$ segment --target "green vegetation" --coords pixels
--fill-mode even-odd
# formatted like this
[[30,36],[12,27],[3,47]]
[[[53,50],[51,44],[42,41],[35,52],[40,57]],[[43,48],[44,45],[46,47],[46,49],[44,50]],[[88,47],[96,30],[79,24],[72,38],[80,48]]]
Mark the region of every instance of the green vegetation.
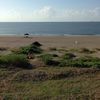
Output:
[[8,68],[13,66],[16,67],[28,68],[30,64],[29,64],[28,60],[27,60],[25,55],[19,55],[21,54],[18,55],[14,54],[10,54],[8,55],[0,56],[0,66],[4,67],[8,67]]
[[58,55],[52,54],[44,54],[40,56],[41,60],[46,64],[44,65],[57,66],[59,65],[59,61],[54,59],[56,57],[58,57]]
[[34,43],[28,46],[21,47],[17,50],[13,50],[13,53],[18,54],[28,54],[30,52],[34,54],[34,53],[38,54],[42,53],[42,48],[41,50],[40,46],[37,46],[40,44],[36,44],[36,41],[34,45]]
[[90,68],[91,67],[96,68],[100,68],[100,58],[94,57],[79,57],[81,58],[71,59],[66,59],[68,60],[65,59],[61,60],[60,66],[64,66],[75,67]]
[[[32,100],[68,100],[72,99],[73,100],[78,98],[78,100],[89,100],[89,99],[93,100],[99,96],[98,91],[99,93],[100,87],[100,80],[99,82],[100,75],[100,71],[96,71],[95,69],[84,69],[76,68],[58,67],[41,67],[43,68],[39,68],[31,70],[21,70],[17,71],[4,69],[0,69],[0,74],[1,76],[1,72],[7,73],[7,77],[6,75],[5,78],[1,79],[0,85],[0,93],[1,99],[6,100],[4,99],[11,100]],[[65,74],[63,73],[66,73],[66,76],[64,76]],[[45,75],[44,73],[46,73],[46,77]],[[2,78],[2,76],[0,77],[1,78]],[[6,81],[3,81],[4,80]]]
[[30,45],[36,45],[34,46],[40,47],[43,45],[41,44],[37,41],[34,42]]
[[56,51],[58,49],[54,47],[52,47],[48,49],[51,51]]
[[66,53],[65,55],[64,53],[63,59],[67,60],[68,59],[72,59],[76,57],[73,53]]
[[44,54],[40,56],[42,60],[46,65],[50,65],[52,61],[53,57],[51,54]]
[[94,53],[96,51],[90,50],[87,48],[81,48],[80,51],[80,53],[84,53],[89,54]]
[[[52,49],[48,51],[44,51],[40,48],[41,44],[40,43],[36,41],[30,45],[18,48],[19,49],[13,49],[11,53],[11,54],[0,55],[0,99],[3,100],[94,100],[99,98],[100,97],[98,93],[100,93],[100,58],[97,56],[92,56],[93,52],[93,50],[87,49],[86,48],[79,50],[81,49],[74,49],[71,51],[65,50],[59,51],[59,49],[53,48]],[[30,59],[29,60],[28,55],[30,52],[33,56],[34,54],[34,59]],[[28,69],[31,68],[30,70]]]

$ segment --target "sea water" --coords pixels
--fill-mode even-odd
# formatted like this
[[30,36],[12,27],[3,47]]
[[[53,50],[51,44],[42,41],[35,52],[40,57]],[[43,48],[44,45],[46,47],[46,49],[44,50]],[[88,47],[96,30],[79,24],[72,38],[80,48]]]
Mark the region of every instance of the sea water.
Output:
[[100,22],[0,22],[0,35],[22,35],[26,33],[28,33],[32,35],[49,35],[47,36],[52,35],[100,35]]

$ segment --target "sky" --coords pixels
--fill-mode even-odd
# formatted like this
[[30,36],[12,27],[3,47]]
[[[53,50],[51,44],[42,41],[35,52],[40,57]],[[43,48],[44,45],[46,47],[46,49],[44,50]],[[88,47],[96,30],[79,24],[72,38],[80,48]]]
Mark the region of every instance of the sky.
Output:
[[58,22],[81,21],[100,21],[100,0],[0,0],[0,22]]

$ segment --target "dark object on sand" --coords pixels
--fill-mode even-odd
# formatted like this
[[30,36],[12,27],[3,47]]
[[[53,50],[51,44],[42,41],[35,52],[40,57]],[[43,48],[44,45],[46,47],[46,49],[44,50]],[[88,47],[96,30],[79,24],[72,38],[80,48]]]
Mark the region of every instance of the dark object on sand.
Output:
[[33,53],[29,52],[27,55],[28,60],[29,59],[33,59],[34,57]]
[[43,45],[36,41],[34,42],[30,45],[34,45],[38,47],[42,46]]
[[29,37],[29,33],[25,33],[24,35],[26,39],[27,38]]

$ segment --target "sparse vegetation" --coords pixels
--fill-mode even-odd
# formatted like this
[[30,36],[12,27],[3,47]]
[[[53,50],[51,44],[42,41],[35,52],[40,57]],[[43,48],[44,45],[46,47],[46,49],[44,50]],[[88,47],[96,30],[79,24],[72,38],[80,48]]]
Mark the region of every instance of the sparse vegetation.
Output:
[[94,57],[79,57],[81,58],[71,59],[65,60],[67,59],[61,60],[60,66],[65,66],[74,67],[78,67],[87,68],[91,67],[96,68],[100,68],[100,58]]
[[20,54],[28,54],[28,52],[32,52],[34,55],[34,53],[39,54],[43,51],[42,50],[40,47],[40,44],[37,42],[33,43],[32,44],[27,46],[21,47],[18,49],[17,50],[13,50],[13,53]]
[[58,49],[56,47],[52,47],[48,49],[51,51],[56,51]]
[[67,59],[66,60],[75,58],[76,56],[72,53],[67,53],[63,55],[63,59]]
[[[31,44],[31,45],[12,50],[13,53],[5,55],[1,55],[0,58],[0,99],[3,100],[53,100],[72,100],[76,99],[81,100],[86,100],[93,99],[98,97],[98,93],[100,89],[100,57],[94,57],[89,55],[94,52],[91,52],[93,51],[85,48],[81,50],[81,53],[78,49],[77,51],[73,49],[76,52],[71,51],[71,52],[64,50],[59,53],[62,55],[58,55],[60,54],[56,52],[53,52],[58,50],[54,48],[50,51],[46,52],[44,51],[42,54],[41,44],[36,41],[36,42]],[[32,54],[35,54],[34,59],[27,59],[27,55],[30,50]],[[31,67],[36,65],[34,64],[37,64],[35,68],[35,69],[28,70],[29,68],[33,68]],[[43,65],[41,67],[37,66],[39,65],[39,61],[41,61]],[[82,52],[82,56],[78,56],[77,52],[78,53],[81,55]]]
[[[99,70],[97,71],[93,69],[84,69],[76,68],[58,67],[41,67],[43,68],[39,68],[31,70],[22,70],[13,72],[13,70],[5,70],[0,69],[0,71],[8,73],[6,77],[5,78],[5,83],[2,82],[4,82],[3,79],[1,80],[0,85],[0,94],[1,98],[9,100],[19,99],[23,100],[29,98],[27,99],[45,100],[49,99],[51,100],[56,98],[59,99],[65,100],[70,99],[74,99],[78,98],[80,100],[80,99],[85,100],[86,97],[88,99],[97,97],[97,95],[96,94],[100,91],[98,91],[100,88],[100,83],[99,78],[100,74]],[[10,73],[12,74],[9,74]],[[99,97],[99,94],[98,95]]]
[[0,47],[0,51],[5,51],[9,48],[4,47]]
[[82,48],[78,51],[81,53],[83,53],[90,54],[96,52],[87,48]]
[[14,54],[10,54],[8,55],[0,56],[0,65],[8,68],[13,67],[17,67],[28,68],[29,67],[29,63],[28,60],[27,60],[25,55],[18,55]]
[[41,56],[42,61],[47,65],[50,65],[52,61],[53,58],[51,54],[44,54],[42,55]]
[[41,44],[37,41],[34,42],[30,45],[33,45],[34,47],[34,45],[38,47],[41,47],[43,45]]

